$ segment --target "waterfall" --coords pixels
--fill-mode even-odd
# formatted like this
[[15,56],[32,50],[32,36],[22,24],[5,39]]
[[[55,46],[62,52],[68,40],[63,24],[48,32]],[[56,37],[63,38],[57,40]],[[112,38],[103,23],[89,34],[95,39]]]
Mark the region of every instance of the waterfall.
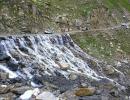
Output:
[[[49,76],[57,76],[57,78],[59,74],[69,80],[69,75],[74,74],[84,76],[93,80],[99,81],[100,80],[105,77],[99,75],[91,68],[92,66],[88,64],[84,58],[90,59],[95,61],[96,63],[97,61],[97,60],[88,55],[84,52],[74,43],[69,34],[64,34],[60,35],[54,34],[56,35],[46,35],[38,34],[34,36],[14,36],[4,37],[0,39],[0,71],[4,71],[4,72],[9,74],[9,78],[17,78],[17,77],[21,79],[29,80],[31,81],[31,85],[36,86],[35,82],[36,78],[34,78],[36,75],[41,77],[46,75]],[[80,55],[80,57],[78,56],[76,55]]]

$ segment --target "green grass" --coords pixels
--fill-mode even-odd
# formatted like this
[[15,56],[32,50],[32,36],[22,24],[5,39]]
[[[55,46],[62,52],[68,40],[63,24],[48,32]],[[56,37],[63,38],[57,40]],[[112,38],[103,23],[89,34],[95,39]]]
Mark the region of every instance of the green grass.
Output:
[[72,17],[75,18],[82,17],[80,16],[85,15],[85,17],[88,13],[90,11],[96,6],[97,2],[97,0],[88,0],[87,4],[86,2],[85,4],[85,0],[31,0],[36,2],[34,2],[42,11],[43,9],[46,5],[46,3],[50,4],[49,6],[50,10],[49,8],[50,13],[54,15],[57,14],[61,15],[63,14],[67,14]]
[[[129,32],[122,30],[118,30],[120,31],[114,32],[114,35],[110,36],[106,33],[95,33],[98,35],[93,35],[90,33],[85,33],[81,34],[81,33],[73,35],[72,36],[73,40],[85,51],[91,55],[96,57],[100,59],[103,59],[107,61],[113,61],[114,57],[116,56],[119,51],[117,50],[119,50],[124,53],[122,54],[130,55],[130,36]],[[112,43],[113,45],[110,44]],[[119,47],[120,45],[120,49]],[[105,36],[107,37],[104,37]]]
[[112,8],[116,9],[120,9],[124,8],[128,10],[129,12],[130,10],[130,4],[129,0],[106,0],[102,1],[104,2],[106,6],[110,9],[114,9]]

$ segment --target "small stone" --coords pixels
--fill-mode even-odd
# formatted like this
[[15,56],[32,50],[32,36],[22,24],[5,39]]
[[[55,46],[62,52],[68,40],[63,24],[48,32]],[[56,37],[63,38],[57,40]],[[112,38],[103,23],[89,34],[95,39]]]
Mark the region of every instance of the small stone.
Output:
[[70,74],[69,77],[69,79],[74,80],[78,79],[77,78],[77,75],[75,74]]
[[107,75],[111,75],[114,74],[115,70],[114,69],[111,65],[107,65],[105,68],[105,72]]
[[76,96],[90,96],[94,94],[96,90],[94,89],[96,88],[91,87],[89,88],[79,88],[75,93]]
[[63,63],[58,63],[58,64],[60,67],[60,69],[65,70],[67,70],[69,68],[69,64]]
[[121,62],[118,61],[116,64],[117,67],[121,67],[122,63],[121,65]]

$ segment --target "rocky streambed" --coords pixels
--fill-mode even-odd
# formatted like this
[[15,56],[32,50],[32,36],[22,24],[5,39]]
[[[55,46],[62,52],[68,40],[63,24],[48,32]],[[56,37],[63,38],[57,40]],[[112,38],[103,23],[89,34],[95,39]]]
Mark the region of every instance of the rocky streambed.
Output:
[[130,91],[129,80],[129,74],[125,73],[128,68],[129,70],[129,63],[121,63],[121,65],[125,64],[123,69],[122,67],[109,65],[92,57],[84,52],[74,43],[69,34],[55,35],[43,35],[39,35],[31,36],[16,36],[0,37],[0,100],[111,100],[109,99],[116,100],[129,100]]

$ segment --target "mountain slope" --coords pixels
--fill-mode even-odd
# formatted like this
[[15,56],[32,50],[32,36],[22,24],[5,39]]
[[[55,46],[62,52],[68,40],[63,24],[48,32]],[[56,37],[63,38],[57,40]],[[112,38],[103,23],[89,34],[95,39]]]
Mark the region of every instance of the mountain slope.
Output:
[[[1,24],[0,30],[1,34],[3,32],[14,32],[14,33],[23,31],[30,32],[35,32],[42,31],[47,28],[51,28],[55,30],[55,31],[59,31],[61,27],[62,28],[69,26],[73,30],[77,29],[76,26],[76,21],[77,19],[80,24],[81,22],[80,27],[96,28],[105,27],[111,26],[125,21],[129,19],[129,15],[128,11],[130,10],[129,3],[127,0],[100,0],[54,0],[42,0],[44,1],[38,0],[27,0],[29,1],[23,0],[19,0],[7,1],[4,0],[0,1],[0,15],[1,13],[0,22],[0,26]],[[59,17],[63,18],[62,25],[63,23],[63,27],[56,22],[58,21],[59,23]],[[125,16],[128,18],[123,18],[123,16]]]

